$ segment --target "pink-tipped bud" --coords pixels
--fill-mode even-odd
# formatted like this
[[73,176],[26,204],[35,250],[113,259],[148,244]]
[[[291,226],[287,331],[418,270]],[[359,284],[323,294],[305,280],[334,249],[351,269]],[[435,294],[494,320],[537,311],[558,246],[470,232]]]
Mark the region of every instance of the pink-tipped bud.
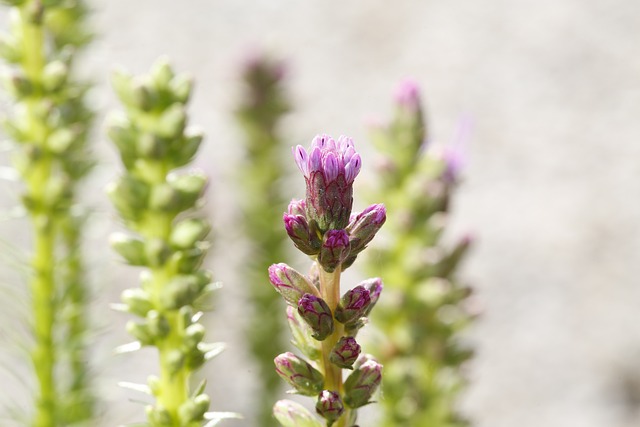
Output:
[[360,354],[361,350],[360,346],[353,337],[342,337],[331,351],[329,359],[332,363],[341,368],[348,369],[352,369],[354,363]]
[[410,79],[406,79],[400,83],[395,92],[395,100],[398,107],[413,113],[417,112],[420,108],[420,89],[416,81]]
[[369,291],[371,301],[365,313],[365,317],[369,314],[379,299],[382,291],[384,287],[381,278],[371,278],[361,282],[359,285],[362,286]]
[[323,299],[310,294],[306,294],[298,301],[298,312],[302,318],[313,330],[312,337],[320,342],[333,333],[334,327],[332,312],[327,304]]
[[362,286],[357,286],[352,289],[348,290],[342,297],[335,311],[334,315],[336,320],[344,324],[348,324],[353,322],[357,322],[361,317],[363,317],[371,302],[370,292]]
[[319,297],[319,291],[301,274],[294,269],[283,263],[274,264],[269,267],[269,277],[270,281],[275,288],[282,296],[289,305],[296,307],[300,299],[305,294],[311,294]]
[[328,422],[328,426],[332,424],[340,418],[344,411],[344,406],[339,394],[333,391],[323,390],[318,397],[316,404],[316,412],[320,415]]
[[358,408],[369,403],[371,398],[380,384],[382,377],[382,365],[369,355],[362,355],[354,366],[354,370],[349,376],[345,382],[345,396],[344,400],[347,405],[352,408]]
[[320,242],[317,237],[316,233],[312,233],[306,219],[303,215],[294,215],[286,213],[283,216],[283,220],[285,225],[285,229],[288,235],[299,250],[308,255],[317,255],[320,251]]
[[386,220],[386,207],[382,204],[373,204],[360,213],[351,216],[349,225],[346,229],[350,237],[350,252],[349,256],[345,261],[343,265],[344,270],[353,263],[360,252],[364,250],[380,229]]
[[286,352],[277,356],[274,360],[276,367],[276,372],[295,389],[298,393],[309,396],[315,396],[322,390],[324,382],[324,378],[322,374],[307,362],[290,352]]
[[288,206],[288,214],[293,215],[298,215],[305,216],[306,214],[306,204],[305,200],[302,200],[292,199]]
[[350,251],[350,243],[349,236],[345,230],[330,230],[325,233],[322,247],[318,256],[318,261],[325,271],[332,272],[346,259]]

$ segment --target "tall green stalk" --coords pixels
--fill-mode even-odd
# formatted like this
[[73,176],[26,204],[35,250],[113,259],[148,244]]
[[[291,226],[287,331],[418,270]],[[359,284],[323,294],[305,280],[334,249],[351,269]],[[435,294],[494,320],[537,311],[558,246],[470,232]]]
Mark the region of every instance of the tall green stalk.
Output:
[[159,375],[149,377],[147,385],[122,384],[155,396],[155,403],[146,407],[147,425],[151,427],[193,427],[212,424],[231,415],[209,412],[210,398],[204,392],[204,382],[193,391],[190,386],[191,374],[222,350],[222,344],[204,344],[205,327],[198,322],[201,314],[198,310],[206,295],[217,287],[211,281],[211,273],[201,268],[208,244],[205,240],[210,228],[206,221],[193,217],[193,211],[199,206],[207,179],[198,171],[180,172],[175,170],[190,164],[200,145],[203,136],[187,128],[186,104],[191,92],[192,81],[183,75],[176,75],[166,62],[159,61],[148,76],[134,77],[121,72],[114,75],[114,86],[127,114],[113,117],[109,133],[120,154],[126,172],[108,188],[109,196],[131,234],[117,234],[113,236],[113,247],[129,265],[144,267],[139,288],[124,290],[122,309],[139,317],[140,321],[129,321],[127,328],[137,341],[122,349],[135,350],[143,346],[156,347],[159,363]]
[[460,341],[459,333],[474,317],[466,303],[471,290],[460,284],[456,276],[456,268],[468,249],[470,241],[468,237],[463,238],[451,248],[440,242],[445,230],[450,198],[457,182],[461,160],[460,147],[449,147],[439,153],[425,146],[425,124],[421,109],[418,88],[413,82],[406,81],[398,89],[395,117],[388,126],[375,128],[371,137],[382,156],[381,166],[371,198],[385,201],[389,216],[381,244],[370,252],[365,270],[369,274],[385,276],[386,296],[372,317],[372,322],[380,331],[375,354],[385,366],[385,380],[382,387],[384,397],[381,401],[382,414],[378,425],[382,427],[402,426],[461,427],[469,425],[456,409],[456,398],[464,383],[462,367],[472,354]]
[[268,427],[273,426],[272,404],[281,388],[280,380],[273,370],[273,359],[277,353],[277,349],[285,346],[284,329],[284,320],[277,316],[267,316],[263,314],[283,311],[282,300],[265,283],[265,272],[270,265],[286,257],[288,243],[285,235],[275,226],[281,219],[282,209],[286,202],[282,196],[281,187],[285,168],[282,159],[284,145],[277,128],[280,121],[289,108],[283,92],[283,78],[284,68],[282,64],[261,56],[256,56],[247,61],[243,70],[242,78],[245,85],[245,93],[237,112],[237,119],[244,132],[245,159],[241,175],[237,177],[242,180],[244,194],[242,198],[242,212],[244,229],[251,246],[248,265],[245,271],[245,281],[249,287],[249,296],[254,313],[249,320],[246,332],[250,349],[259,368],[258,382],[260,382],[257,425]]
[[[33,272],[30,286],[32,302],[35,345],[31,355],[38,383],[33,425],[39,427],[69,425],[92,418],[93,402],[87,371],[85,338],[87,329],[85,315],[87,286],[82,276],[82,259],[74,252],[80,241],[81,228],[75,227],[73,240],[65,231],[66,225],[77,220],[76,188],[90,168],[91,162],[87,152],[87,137],[92,116],[83,103],[87,85],[73,79],[73,65],[76,52],[90,40],[83,21],[85,10],[81,1],[73,1],[5,0],[11,7],[11,32],[0,41],[0,54],[13,70],[6,83],[15,100],[15,109],[4,125],[7,133],[19,146],[14,163],[26,186],[22,200],[32,223],[34,240],[32,262]],[[68,376],[59,377],[58,372]]]

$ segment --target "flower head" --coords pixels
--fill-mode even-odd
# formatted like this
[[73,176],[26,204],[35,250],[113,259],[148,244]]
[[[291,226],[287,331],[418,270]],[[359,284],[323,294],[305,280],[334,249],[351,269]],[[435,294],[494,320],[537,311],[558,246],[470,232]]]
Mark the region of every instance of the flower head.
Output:
[[341,135],[337,141],[327,135],[318,135],[313,140],[308,153],[300,144],[294,150],[295,161],[305,178],[306,184],[306,211],[308,220],[317,222],[319,230],[323,233],[329,229],[344,229],[348,224],[353,201],[352,193],[353,193],[352,185],[361,168],[361,156],[356,152],[352,139]]

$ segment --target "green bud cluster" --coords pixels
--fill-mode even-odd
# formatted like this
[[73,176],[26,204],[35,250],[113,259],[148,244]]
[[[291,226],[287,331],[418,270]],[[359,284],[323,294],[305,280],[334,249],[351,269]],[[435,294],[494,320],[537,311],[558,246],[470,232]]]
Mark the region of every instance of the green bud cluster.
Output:
[[108,187],[107,191],[117,211],[133,234],[118,233],[112,236],[112,247],[128,264],[145,268],[141,274],[141,286],[122,292],[122,309],[138,317],[127,324],[127,329],[140,346],[154,346],[158,348],[160,361],[160,376],[149,378],[149,390],[156,399],[156,404],[147,408],[148,425],[152,427],[194,427],[204,424],[210,401],[203,387],[191,396],[187,395],[189,376],[220,351],[220,345],[204,343],[205,329],[198,321],[200,314],[197,309],[199,303],[213,289],[211,273],[201,268],[209,244],[205,240],[210,228],[206,221],[184,215],[198,206],[206,184],[206,176],[194,171],[178,173],[174,170],[192,161],[203,137],[187,128],[186,104],[191,91],[191,80],[182,75],[176,75],[166,61],[159,61],[153,67],[149,76],[135,77],[118,71],[113,78],[114,88],[125,108],[126,115],[112,117],[109,133],[120,154],[126,172]]
[[236,118],[243,135],[244,160],[237,178],[241,184],[243,192],[240,201],[243,214],[241,224],[248,241],[250,253],[245,266],[245,281],[249,287],[248,298],[253,309],[247,320],[246,336],[248,345],[259,370],[257,393],[260,397],[255,426],[272,427],[271,402],[275,401],[281,390],[281,382],[273,370],[274,349],[286,346],[284,321],[278,316],[265,316],[264,313],[281,312],[282,301],[264,282],[264,271],[273,263],[287,257],[287,238],[274,226],[280,220],[282,206],[286,203],[280,187],[286,172],[282,158],[287,149],[278,128],[289,107],[285,89],[285,64],[257,51],[245,60],[240,71],[243,88],[236,112]]
[[430,148],[424,149],[426,131],[417,86],[407,81],[401,88],[394,118],[388,126],[373,128],[372,139],[382,156],[377,187],[370,190],[372,200],[384,200],[389,214],[384,244],[371,250],[366,272],[385,277],[386,297],[372,316],[372,321],[381,331],[375,353],[385,367],[385,375],[380,426],[425,425],[436,427],[461,427],[469,425],[455,409],[455,397],[465,383],[461,367],[471,356],[472,352],[460,342],[459,333],[474,317],[469,298],[471,291],[456,279],[456,269],[468,250],[471,239],[465,237],[451,248],[440,243],[445,228],[451,195],[458,181],[450,159]]
[[77,204],[78,186],[94,164],[87,145],[93,114],[87,107],[85,95],[90,86],[75,77],[76,53],[92,39],[86,23],[87,8],[82,0],[67,1],[57,0],[3,0],[10,8],[10,33],[0,35],[0,55],[7,66],[2,81],[4,88],[13,99],[12,111],[2,122],[5,134],[18,145],[12,160],[24,183],[22,203],[33,224],[34,246],[31,287],[34,313],[35,346],[32,356],[38,382],[38,392],[34,426],[71,425],[93,419],[94,399],[90,386],[86,349],[87,330],[86,307],[89,298],[80,247],[85,213]]

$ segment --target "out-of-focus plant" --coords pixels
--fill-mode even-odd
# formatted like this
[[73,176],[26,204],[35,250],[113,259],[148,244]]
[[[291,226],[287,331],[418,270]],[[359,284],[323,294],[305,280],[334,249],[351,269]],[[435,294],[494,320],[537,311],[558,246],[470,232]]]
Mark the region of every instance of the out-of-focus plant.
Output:
[[396,96],[395,118],[386,126],[375,126],[372,130],[372,139],[382,157],[372,199],[385,201],[390,217],[381,244],[370,250],[365,272],[385,277],[386,287],[385,299],[372,318],[372,323],[380,330],[375,353],[385,366],[385,379],[382,390],[380,426],[462,427],[469,424],[455,409],[456,397],[464,384],[462,366],[473,354],[459,341],[459,332],[472,321],[473,315],[465,303],[470,295],[470,289],[459,282],[455,270],[470,246],[470,237],[463,237],[451,249],[440,242],[446,227],[451,194],[458,181],[461,162],[460,140],[438,153],[425,144],[426,127],[421,107],[419,89],[413,81],[405,81],[399,86]]
[[147,385],[123,383],[127,387],[147,393],[155,398],[155,403],[146,407],[147,425],[151,427],[181,427],[212,426],[233,414],[209,412],[210,398],[205,392],[205,381],[192,390],[189,383],[192,373],[224,349],[221,343],[204,344],[205,328],[199,321],[202,313],[198,309],[206,295],[219,286],[212,282],[211,273],[201,268],[208,244],[205,240],[210,228],[206,221],[194,217],[193,212],[199,205],[208,179],[198,171],[179,172],[175,170],[190,164],[200,145],[203,136],[187,127],[186,104],[191,92],[192,80],[183,75],[176,75],[166,61],[158,61],[148,76],[133,77],[123,71],[114,74],[113,85],[127,114],[112,116],[109,134],[119,151],[125,170],[124,174],[108,187],[108,193],[130,234],[119,233],[113,236],[111,244],[128,264],[145,268],[141,274],[141,287],[123,291],[121,309],[139,317],[140,321],[129,321],[127,329],[137,341],[120,348],[121,352],[135,350],[143,346],[154,346],[158,352],[160,371],[158,376],[150,376]]
[[251,243],[250,253],[244,274],[244,282],[249,286],[249,296],[253,309],[253,315],[248,319],[247,332],[247,341],[259,368],[260,374],[256,380],[260,382],[257,423],[264,427],[273,426],[272,404],[281,388],[280,380],[273,370],[273,360],[278,349],[284,347],[284,321],[278,316],[265,316],[264,313],[277,313],[283,309],[281,298],[266,285],[265,272],[270,265],[287,257],[286,237],[277,226],[281,217],[281,207],[286,203],[282,195],[281,186],[285,168],[283,164],[283,143],[277,128],[283,116],[290,108],[283,89],[284,64],[260,55],[255,55],[247,60],[242,71],[245,93],[235,115],[245,134],[245,158],[240,179],[244,189],[242,204],[244,230]]
[[92,419],[95,401],[90,386],[86,349],[87,328],[86,309],[88,292],[80,246],[85,214],[77,202],[78,187],[91,168],[93,161],[86,147],[93,115],[86,106],[85,95],[89,85],[75,78],[74,69],[77,53],[92,39],[85,22],[86,8],[81,0],[52,0],[44,2],[39,0],[4,0],[10,7],[10,33],[0,38],[0,54],[11,70],[4,81],[14,100],[14,108],[4,123],[5,132],[18,146],[13,162],[25,185],[22,202],[33,227],[34,245],[32,261],[31,289],[35,348],[30,352],[38,383],[33,425],[39,427],[71,425]]
[[[269,267],[269,277],[272,284],[288,305],[287,314],[295,345],[308,360],[287,351],[275,358],[276,372],[293,387],[295,393],[315,397],[315,411],[323,418],[322,422],[297,403],[285,400],[276,403],[273,414],[284,427],[319,427],[323,426],[350,427],[355,426],[357,409],[369,403],[381,380],[382,365],[369,355],[361,353],[361,348],[354,338],[382,293],[381,279],[368,279],[342,294],[340,289],[341,273],[351,265],[359,254],[373,238],[386,219],[385,207],[377,203],[357,214],[351,214],[353,199],[353,183],[360,170],[361,160],[350,138],[340,137],[337,141],[325,134],[314,138],[309,152],[299,145],[294,150],[296,162],[306,180],[306,199],[293,200],[284,216],[285,229],[296,247],[314,260],[310,273],[306,277],[283,262]],[[344,369],[352,372],[343,380]]]

